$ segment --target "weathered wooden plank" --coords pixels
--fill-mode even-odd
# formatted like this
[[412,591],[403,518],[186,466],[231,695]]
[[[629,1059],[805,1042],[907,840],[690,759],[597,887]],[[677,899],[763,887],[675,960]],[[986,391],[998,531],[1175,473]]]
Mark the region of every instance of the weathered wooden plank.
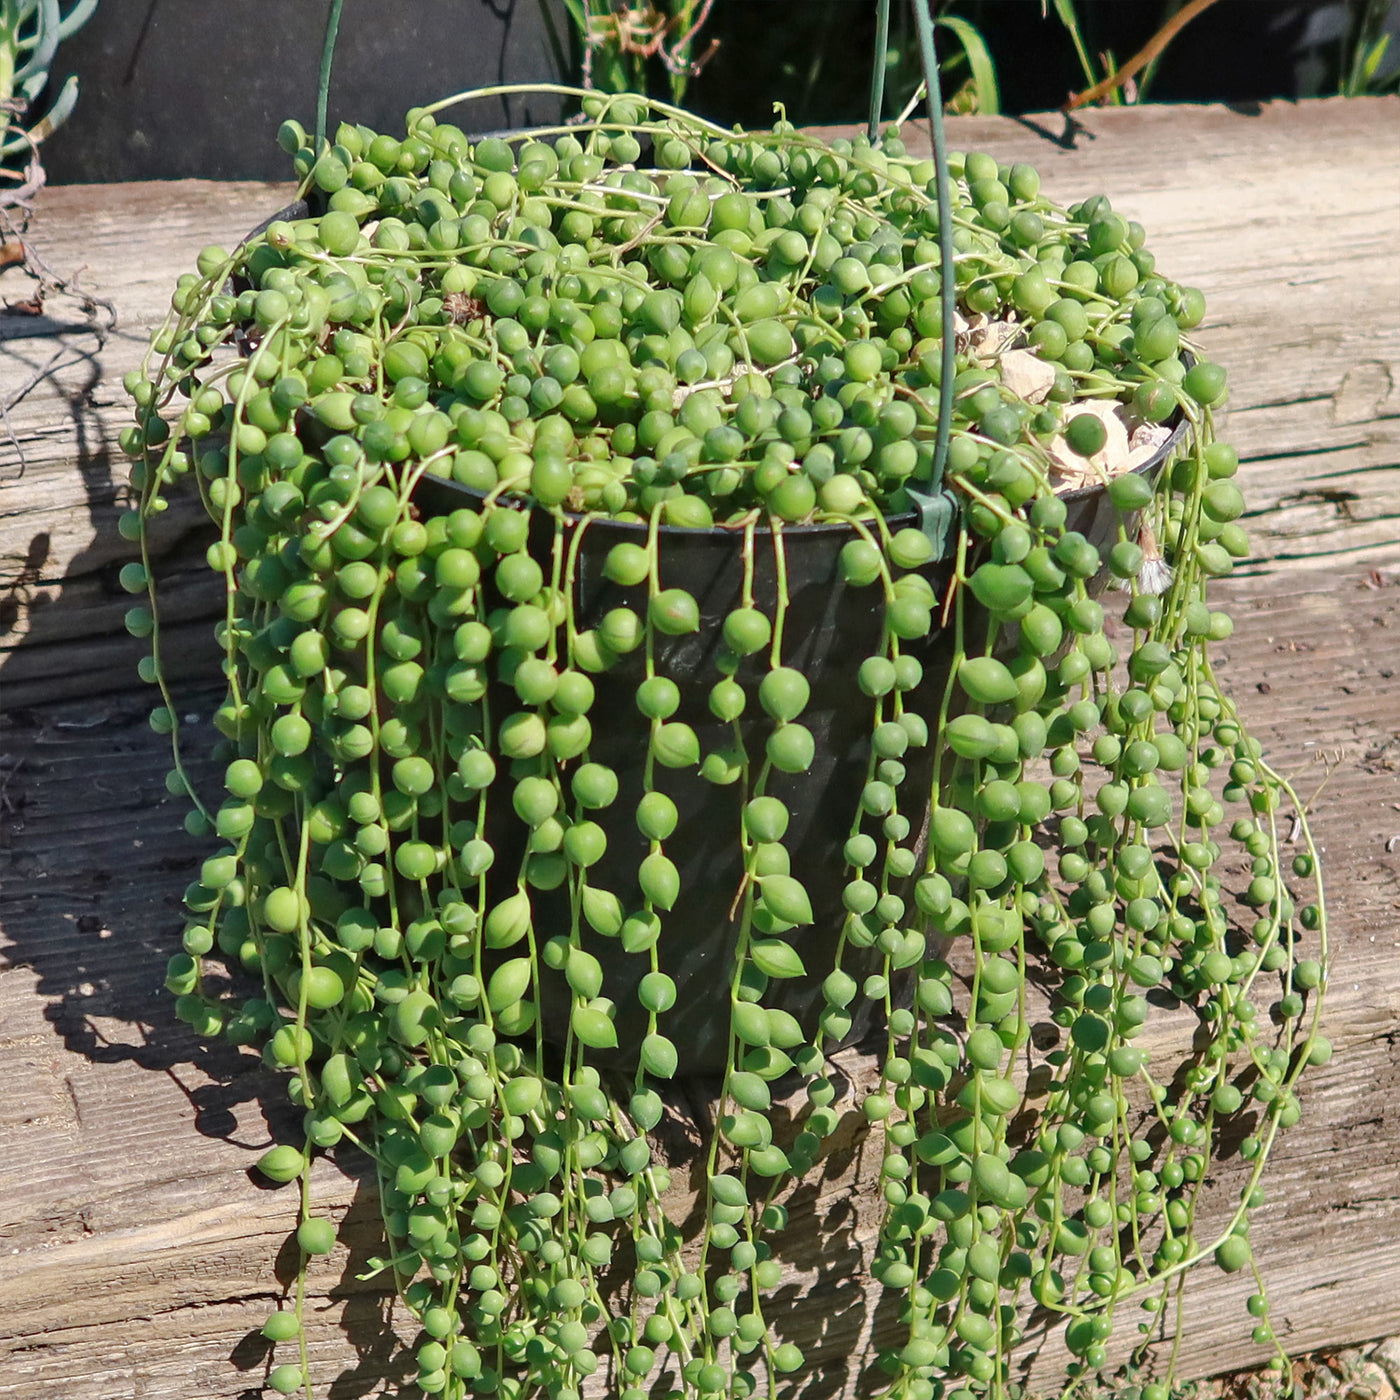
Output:
[[[1108,190],[1119,208],[1145,224],[1162,269],[1207,291],[1210,310],[1198,338],[1228,369],[1233,390],[1224,428],[1240,449],[1259,564],[1376,563],[1400,558],[1400,166],[1400,98],[1268,104],[1248,113],[1219,107],[1118,109],[1083,114],[1069,142],[1062,118],[953,120],[951,141],[1038,164],[1050,194],[1066,202]],[[230,242],[286,200],[287,186],[190,182],[46,189],[33,234],[53,267],[85,269],[83,282],[118,305],[119,327],[100,350],[88,333],[0,340],[0,402],[5,402],[64,346],[70,363],[32,389],[8,415],[19,449],[0,433],[0,704],[21,705],[130,685],[139,649],[120,636],[116,568],[130,552],[114,531],[125,478],[114,436],[128,418],[119,382],[164,312],[174,280],[208,241]],[[199,585],[197,535],[167,538],[179,579],[170,596],[187,617],[210,605],[183,591]],[[0,337],[18,320],[0,318]],[[910,146],[925,139],[910,127]]]
[[[81,577],[66,586],[65,599],[83,607],[81,615],[66,608],[53,610],[54,631],[62,634],[63,642],[21,647],[5,660],[0,682],[4,708],[101,694],[131,683],[139,654],[125,630],[123,618],[133,599],[99,577]],[[164,634],[170,646],[171,674],[185,675],[207,674],[216,652],[211,626],[224,594],[212,576],[192,562],[162,578],[162,613],[173,626]],[[80,615],[86,630],[74,636],[70,625]]]
[[[152,332],[165,316],[175,278],[209,242],[230,245],[290,197],[289,185],[182,181],[110,186],[78,186],[47,191],[31,237],[49,265],[69,275],[82,268],[80,285],[114,302],[118,323],[105,337],[97,335],[71,302],[64,333],[45,338],[33,337],[28,319],[0,317],[0,402],[7,404],[58,355],[58,365],[6,411],[8,431],[0,434],[0,692],[9,707],[130,684],[138,651],[123,633],[121,618],[129,601],[116,583],[118,566],[132,556],[132,547],[118,536],[115,522],[126,501],[126,466],[115,437],[131,418],[121,377],[139,362]],[[217,600],[193,566],[205,546],[190,534],[198,509],[175,508],[161,528],[159,549],[174,551],[188,570],[189,589],[178,585],[169,595],[177,615],[211,617]],[[0,288],[13,300],[25,286],[11,269]]]
[[[144,727],[142,697],[121,695],[9,716],[0,786],[0,1147],[0,1396],[24,1400],[240,1400],[258,1385],[267,1352],[252,1332],[287,1280],[285,1242],[296,1216],[292,1193],[262,1190],[246,1171],[274,1135],[294,1125],[278,1085],[250,1052],[196,1042],[174,1018],[161,984],[166,957],[178,947],[180,891],[197,872],[202,844],[184,835],[162,784],[165,744]],[[1277,764],[1308,794],[1332,771],[1313,803],[1333,911],[1334,966],[1325,1026],[1338,1053],[1304,1082],[1305,1118],[1279,1145],[1253,1235],[1285,1343],[1299,1352],[1400,1331],[1400,989],[1393,975],[1400,928],[1400,853],[1385,850],[1400,820],[1400,578],[1354,571],[1233,581],[1221,589],[1239,624],[1219,668]],[[798,1205],[789,1262],[795,1287],[781,1325],[808,1347],[824,1395],[860,1396],[859,1378],[881,1333],[864,1269],[875,1223],[870,1189],[880,1154],[851,1118],[849,1143]],[[312,1279],[312,1374],[323,1393],[357,1395],[405,1372],[379,1284],[356,1281],[374,1247],[374,1196],[353,1155],[317,1168],[314,1199],[337,1217],[349,1210],[348,1244],[315,1269]],[[1203,1375],[1260,1360],[1242,1305],[1251,1284],[1204,1267],[1188,1284],[1183,1374]],[[216,696],[194,690],[179,697],[197,750]],[[1234,1197],[1239,1167],[1227,1163],[1214,1189],[1219,1203]],[[1036,1376],[1052,1376],[1057,1354],[1048,1346]]]

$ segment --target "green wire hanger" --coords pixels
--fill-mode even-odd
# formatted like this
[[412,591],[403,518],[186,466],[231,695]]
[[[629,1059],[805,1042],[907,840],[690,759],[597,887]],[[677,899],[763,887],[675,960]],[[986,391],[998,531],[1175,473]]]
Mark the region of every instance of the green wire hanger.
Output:
[[[939,558],[945,556],[958,514],[958,502],[943,485],[950,434],[955,342],[953,333],[955,310],[954,252],[947,150],[933,21],[926,0],[911,0],[917,27],[934,163],[940,258],[940,296],[942,325],[941,374],[934,457],[928,478],[907,484],[906,491],[920,518],[919,528],[933,542]],[[872,146],[876,143],[883,100],[891,0],[879,0],[876,24],[877,32],[872,73],[868,136]]]

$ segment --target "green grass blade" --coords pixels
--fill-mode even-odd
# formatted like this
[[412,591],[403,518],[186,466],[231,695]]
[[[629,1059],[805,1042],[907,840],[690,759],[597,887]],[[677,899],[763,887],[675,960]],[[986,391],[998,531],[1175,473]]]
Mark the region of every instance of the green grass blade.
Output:
[[337,40],[343,0],[330,0],[324,31],[322,51],[318,76],[315,129],[315,152],[318,158],[323,148],[327,123],[328,100],[334,54]]
[[[1364,95],[1369,89],[1376,68],[1383,56],[1387,35],[1384,30],[1384,23],[1390,9],[1389,0],[1370,0],[1363,5],[1353,5],[1354,11],[1343,46],[1343,69],[1339,83],[1339,94],[1350,97]],[[1345,56],[1350,50],[1349,62]]]
[[1365,62],[1363,71],[1365,80],[1368,85],[1374,78],[1377,70],[1383,58],[1391,36],[1387,33],[1381,37],[1372,49]]
[[1058,17],[1071,36],[1082,69],[1089,84],[1093,84],[1099,80],[1087,52],[1080,27],[1074,0],[1053,0],[1055,10]]
[[1396,91],[1400,84],[1400,71],[1393,71],[1384,79],[1378,80],[1376,75],[1384,58],[1391,35],[1387,32],[1376,44],[1367,60],[1365,69],[1366,93],[1376,95]]
[[1000,115],[999,96],[994,62],[983,38],[979,31],[965,19],[955,16],[943,16],[935,22],[951,30],[961,44],[968,60],[977,101],[979,113],[986,115]]
[[1344,88],[1344,95],[1350,97],[1366,95],[1374,90],[1375,75],[1384,57],[1390,38],[1389,33],[1384,33],[1367,52],[1358,47],[1356,62],[1351,76]]
[[890,0],[878,0],[876,24],[876,34],[869,92],[869,114],[867,128],[867,136],[872,145],[876,142],[882,115],[886,76],[888,65]]

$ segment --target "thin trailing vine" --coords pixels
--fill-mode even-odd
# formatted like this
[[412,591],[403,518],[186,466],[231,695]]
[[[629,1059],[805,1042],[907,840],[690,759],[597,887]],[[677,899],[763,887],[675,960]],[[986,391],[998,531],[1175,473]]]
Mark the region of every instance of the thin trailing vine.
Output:
[[[1211,434],[1224,373],[1182,338],[1203,316],[1201,295],[1159,276],[1140,230],[1099,195],[1065,210],[1045,200],[1031,168],[955,152],[944,219],[932,162],[909,157],[895,132],[826,145],[780,121],[768,132],[727,132],[662,103],[571,91],[587,119],[553,133],[472,142],[435,107],[410,113],[402,139],[344,124],[320,151],[293,122],[282,130],[313,210],[199,259],[130,387],[134,562],[122,574],[161,698],[151,723],[175,742],[171,789],[191,795],[190,829],[222,841],[187,894],[184,946],[167,971],[179,1014],[200,1033],[260,1047],[304,1112],[304,1138],[265,1153],[262,1174],[302,1184],[298,1243],[308,1258],[335,1248],[307,1184],[310,1156],[351,1142],[375,1161],[385,1222],[384,1272],[417,1322],[417,1384],[429,1395],[644,1396],[661,1375],[683,1396],[778,1396],[807,1372],[782,1285],[790,1193],[813,1174],[849,1106],[883,1145],[874,1276],[898,1301],[900,1336],[883,1350],[879,1393],[908,1400],[1007,1394],[1030,1317],[1062,1326],[1073,1360],[1065,1393],[1103,1366],[1114,1325],[1137,1316],[1146,1342],[1165,1330],[1190,1266],[1252,1267],[1248,1227],[1275,1134],[1298,1117],[1297,1076],[1330,1053],[1316,1030],[1326,953],[1324,907],[1303,810],[1215,681],[1208,648],[1231,634],[1205,587],[1247,552],[1234,452]],[[143,530],[177,489],[199,491],[217,534],[208,563],[225,581],[222,799],[193,792],[161,663],[157,578]],[[669,1168],[655,1145],[670,1079],[698,1069],[716,1075],[698,1239],[672,1218]],[[308,1396],[303,1278],[263,1331],[279,1348],[270,1387]],[[946,548],[920,528],[916,494],[933,473],[942,411],[957,520]],[[812,651],[811,590],[854,627],[853,661],[821,669]],[[1225,1210],[1204,1191],[1227,1142],[1250,1164],[1241,1198]],[[687,572],[687,540],[718,547],[735,571],[722,598]],[[875,1083],[844,1089],[830,1057],[857,1037],[877,1055]],[[1192,1017],[1197,1034],[1174,1052],[1142,1046],[1164,1006]],[[837,789],[851,793],[834,845],[818,850],[801,833]],[[834,713],[858,717],[855,751],[831,752]],[[1307,852],[1289,859],[1277,823],[1290,807]],[[1273,1342],[1262,1285],[1249,1301],[1258,1341]],[[951,326],[940,282],[947,247],[958,297]],[[716,851],[707,875],[684,874],[694,848]],[[715,951],[696,973],[696,928]]]

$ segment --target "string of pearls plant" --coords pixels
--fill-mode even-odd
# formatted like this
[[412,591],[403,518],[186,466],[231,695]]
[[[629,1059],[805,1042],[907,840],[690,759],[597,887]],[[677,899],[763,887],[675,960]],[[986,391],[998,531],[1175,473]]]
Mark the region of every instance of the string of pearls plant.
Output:
[[[1042,197],[1034,170],[974,153],[950,156],[956,325],[944,318],[935,171],[897,139],[819,141],[790,127],[727,132],[661,103],[574,92],[587,119],[546,133],[472,141],[433,108],[411,111],[402,139],[345,124],[319,156],[294,122],[282,129],[314,212],[275,221],[233,252],[207,248],[129,385],[133,504],[121,528],[143,551],[121,574],[160,702],[151,723],[176,745],[170,787],[194,803],[187,825],[222,842],[187,893],[188,924],[166,981],[195,1031],[260,1048],[304,1113],[305,1138],[265,1153],[262,1175],[302,1185],[298,1244],[311,1257],[336,1244],[306,1185],[312,1153],[352,1143],[375,1162],[387,1240],[383,1269],[417,1322],[417,1384],[425,1394],[642,1398],[662,1375],[685,1398],[796,1394],[810,1363],[790,1335],[801,1302],[780,1301],[789,1193],[811,1177],[844,1114],[859,1113],[883,1145],[883,1219],[871,1269],[898,1307],[870,1393],[915,1400],[1012,1394],[1027,1317],[1064,1323],[1072,1389],[1106,1363],[1109,1334],[1125,1316],[1158,1333],[1192,1264],[1252,1269],[1248,1228],[1274,1135],[1298,1117],[1297,1076],[1330,1053],[1316,1028],[1325,957],[1324,908],[1302,809],[1215,681],[1208,648],[1231,634],[1205,587],[1246,552],[1234,452],[1210,432],[1224,373],[1181,339],[1203,316],[1202,297],[1159,276],[1138,228],[1099,195],[1065,210]],[[222,799],[193,791],[163,666],[150,521],[196,489],[218,533],[207,562],[225,582]],[[865,733],[828,887],[784,839],[823,800],[820,731],[790,614],[789,556],[817,526],[838,532],[828,593],[868,609],[859,662],[825,681]],[[697,1235],[666,1215],[671,1173],[648,1139],[689,1056],[667,1026],[707,996],[721,1054]],[[680,878],[693,791],[712,793],[738,878],[718,893]],[[709,530],[728,539],[744,580],[732,598],[696,597],[675,579],[677,542]],[[303,1275],[263,1332],[277,1347],[271,1389],[308,1395]],[[688,905],[715,909],[710,976],[677,986],[674,926]],[[929,511],[940,402],[952,407],[946,483],[957,506],[945,539]],[[832,1069],[831,1054],[868,1024],[879,1081],[860,1093]],[[1239,1202],[1201,1214],[1223,1138],[1249,1163]],[[1108,437],[1158,422],[1180,431],[1125,471]],[[1157,1017],[1186,1014],[1196,1030],[1170,1058],[1141,1048]],[[1097,546],[1070,518],[1088,500],[1110,524]],[[1272,1342],[1262,1284],[1249,1301],[1258,1341]],[[1290,858],[1278,825],[1291,805],[1304,852]],[[799,1111],[790,1129],[769,1113],[775,1092]],[[953,381],[943,375],[943,337],[957,336]]]

